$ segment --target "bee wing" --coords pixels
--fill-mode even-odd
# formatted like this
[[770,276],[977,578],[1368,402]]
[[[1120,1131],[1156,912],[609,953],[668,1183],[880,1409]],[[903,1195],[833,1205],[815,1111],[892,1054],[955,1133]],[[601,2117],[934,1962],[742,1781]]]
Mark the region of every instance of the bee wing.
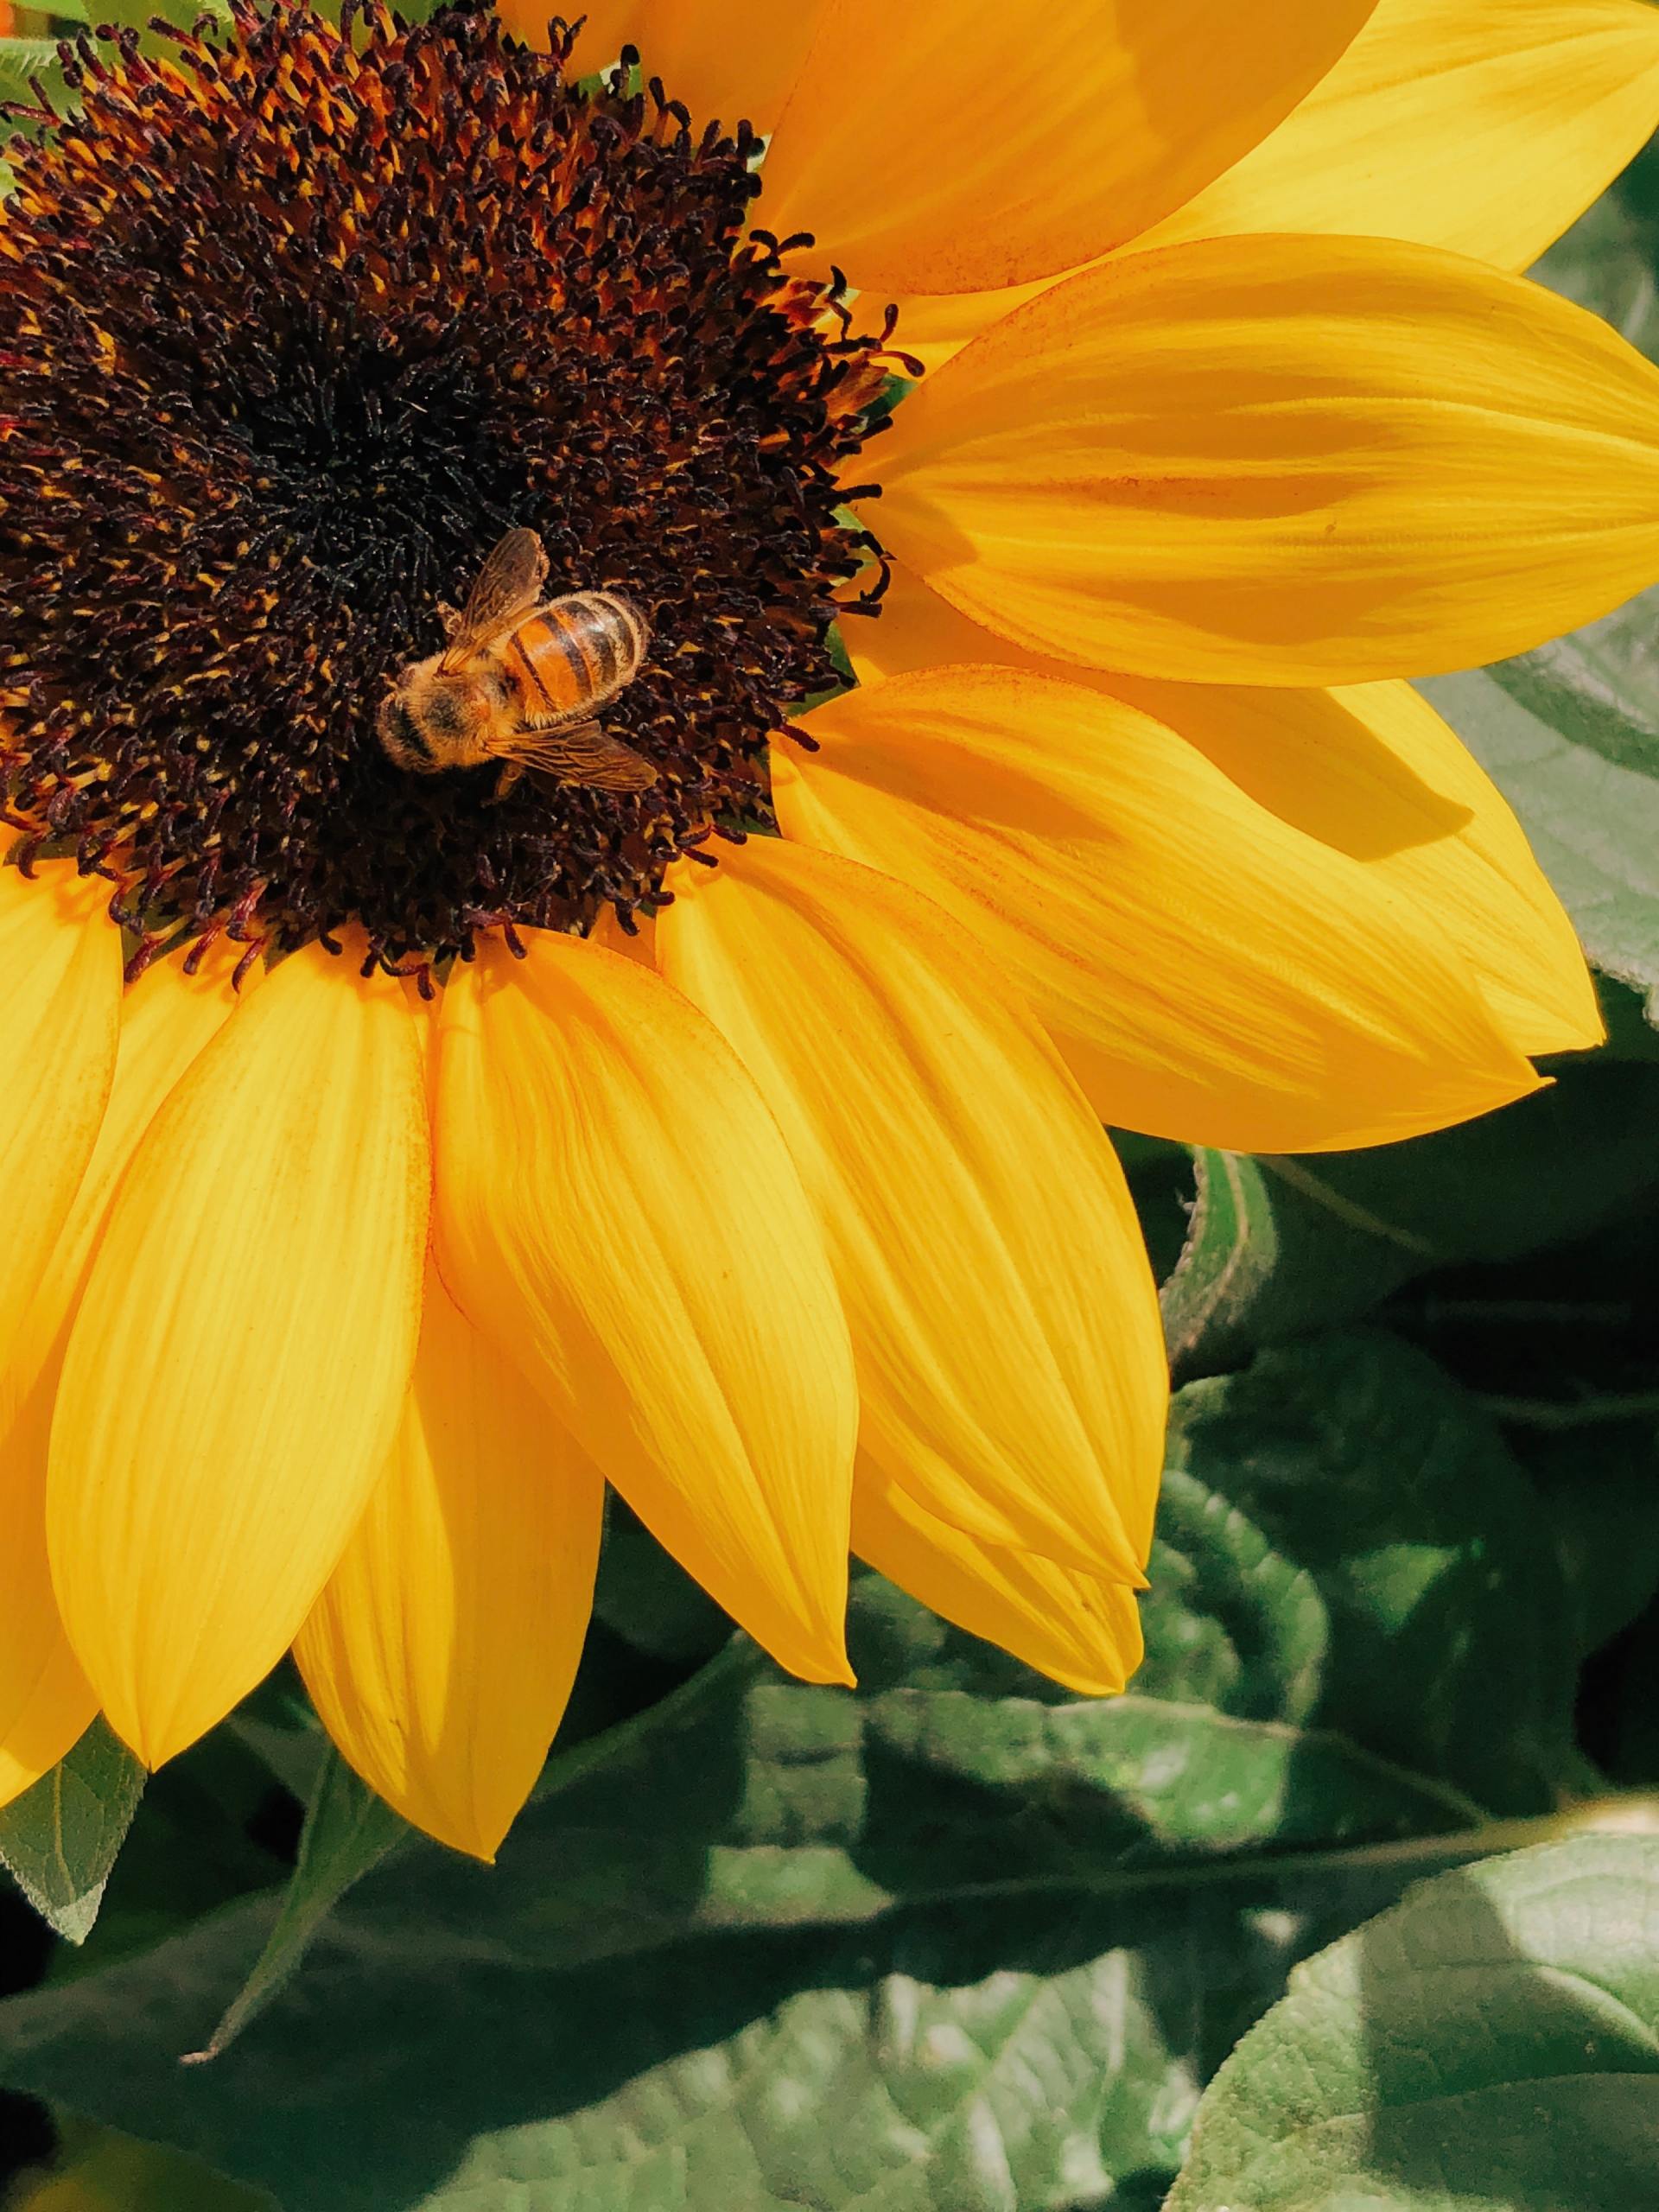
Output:
[[507,532],[492,550],[477,578],[443,657],[445,669],[452,671],[474,652],[513,628],[538,601],[550,566],[538,534],[523,527]]
[[561,729],[524,728],[493,739],[488,745],[492,756],[552,778],[558,783],[620,791],[644,790],[659,779],[658,769],[626,745],[607,735],[596,722],[588,721]]

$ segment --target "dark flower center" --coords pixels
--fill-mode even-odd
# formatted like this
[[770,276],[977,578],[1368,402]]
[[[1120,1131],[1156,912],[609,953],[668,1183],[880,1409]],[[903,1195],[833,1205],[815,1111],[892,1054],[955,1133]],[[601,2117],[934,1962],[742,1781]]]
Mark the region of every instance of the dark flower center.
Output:
[[[787,243],[746,228],[759,147],[748,128],[697,130],[658,86],[631,92],[628,62],[600,87],[566,81],[569,39],[556,22],[550,55],[518,47],[488,15],[453,9],[412,29],[371,10],[337,34],[302,0],[238,10],[226,42],[185,37],[152,60],[130,34],[79,48],[69,70],[85,107],[14,150],[19,181],[0,220],[0,772],[22,858],[60,849],[109,876],[140,963],[168,944],[230,937],[279,951],[357,923],[384,965],[417,968],[472,950],[480,929],[588,928],[601,908],[652,911],[674,858],[766,813],[766,742],[806,697],[836,684],[832,625],[886,570],[849,508],[848,461],[876,424],[890,337],[855,338],[839,289],[786,274]],[[600,720],[658,771],[649,788],[623,791],[527,776],[501,797],[491,766],[417,776],[394,764],[376,737],[376,713],[398,671],[443,647],[439,602],[461,603],[491,549],[515,525],[537,532],[551,565],[544,593],[620,592],[650,622],[648,658]]]

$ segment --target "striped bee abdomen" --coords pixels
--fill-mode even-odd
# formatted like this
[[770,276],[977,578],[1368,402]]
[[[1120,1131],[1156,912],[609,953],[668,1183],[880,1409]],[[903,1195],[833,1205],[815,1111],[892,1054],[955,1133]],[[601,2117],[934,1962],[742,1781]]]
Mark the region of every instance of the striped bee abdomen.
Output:
[[649,629],[641,613],[622,596],[602,590],[573,594],[552,601],[527,618],[499,650],[505,672],[518,695],[516,704],[525,723],[539,724],[555,718],[578,720],[612,697],[637,675],[649,645]]

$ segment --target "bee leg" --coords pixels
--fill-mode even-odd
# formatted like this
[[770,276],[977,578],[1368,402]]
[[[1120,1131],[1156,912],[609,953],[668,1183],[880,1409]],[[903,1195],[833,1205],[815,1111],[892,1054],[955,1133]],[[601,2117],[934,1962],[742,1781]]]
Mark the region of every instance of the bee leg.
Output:
[[525,773],[523,765],[510,760],[503,766],[499,772],[492,800],[492,804],[499,804],[507,797]]
[[448,602],[438,601],[435,611],[447,639],[453,639],[461,624],[462,617],[459,610]]

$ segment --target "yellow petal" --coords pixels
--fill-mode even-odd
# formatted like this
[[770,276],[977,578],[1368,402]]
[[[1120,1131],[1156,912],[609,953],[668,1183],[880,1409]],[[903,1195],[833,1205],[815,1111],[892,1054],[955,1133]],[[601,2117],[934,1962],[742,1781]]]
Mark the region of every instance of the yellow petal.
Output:
[[1020,285],[951,294],[913,294],[899,302],[898,340],[905,353],[918,359],[926,373],[932,374],[954,358],[976,337],[1029,300],[1036,298],[1077,272],[1069,271]]
[[[1222,175],[1135,242],[1141,251],[1205,237],[1277,232],[1385,236],[1440,246],[1516,271],[1525,269],[1592,201],[1640,149],[1659,120],[1659,11],[1647,0],[1382,0],[1340,59],[1285,121]],[[913,296],[900,302],[901,344],[931,371],[942,366],[982,330],[1054,283],[1053,277],[988,291]]]
[[46,1443],[50,1398],[37,1393],[11,1414],[0,1439],[0,1805],[8,1804],[63,1758],[94,1717],[98,1704],[64,1634],[50,1578],[46,1542],[45,1502]]
[[911,573],[899,569],[880,603],[878,619],[844,620],[840,629],[854,672],[861,683],[873,683],[894,675],[966,664],[995,664],[1046,673],[1096,688],[1106,688],[1115,680],[1111,675],[1060,663],[1023,646],[967,616]]
[[655,966],[655,920],[650,913],[633,916],[633,929],[624,929],[613,906],[603,906],[590,932],[588,941],[605,950],[633,960],[648,969]]
[[1092,1696],[1120,1693],[1140,1662],[1143,1648],[1135,1592],[1122,1584],[1092,1579],[1040,1555],[992,1547],[928,1513],[906,1491],[861,1460],[853,1500],[853,1544],[859,1557],[943,1617],[1004,1649],[1044,1674]]
[[1440,715],[1406,683],[1383,683],[1331,691],[1173,684],[1106,678],[1109,687],[1189,740],[1247,793],[1284,821],[1363,864],[1377,880],[1393,888],[1473,971],[1495,1023],[1519,1052],[1535,1055],[1594,1047],[1605,1035],[1593,983],[1571,922],[1536,861],[1506,800]]
[[152,1766],[191,1743],[261,1679],[291,1640],[342,1550],[391,1445],[409,1381],[418,1325],[429,1169],[416,1033],[400,990],[314,945],[282,963],[172,1090],[140,1142],[112,1206],[71,1332],[53,1431],[47,1520],[54,1577],[71,1640],[113,1726]]
[[906,676],[830,702],[810,717],[822,751],[801,759],[774,748],[774,791],[784,834],[910,881],[964,922],[1049,1028],[1102,1118],[1119,1126],[1241,1151],[1303,1150],[1378,1142],[1454,1122],[1528,1092],[1537,1078],[1491,1024],[1471,972],[1441,942],[1441,932],[1351,858],[1291,828],[1241,791],[1193,747],[1135,709],[1084,686],[995,667],[959,667]]
[[8,1802],[60,1758],[91,1721],[97,1704],[63,1630],[50,1579],[46,1541],[46,1471],[51,1417],[68,1325],[117,1183],[156,1108],[237,1002],[228,986],[228,965],[192,980],[172,961],[148,970],[124,1001],[115,1078],[92,1155],[10,1344],[10,1363],[0,1388],[0,1802]]
[[882,536],[895,556],[964,613],[1027,645],[1064,659],[1183,680],[1332,683],[1467,666],[1520,650],[1602,613],[1659,575],[1659,373],[1598,320],[1532,284],[1429,248],[1378,240],[1273,237],[1224,240],[1121,257],[1071,278],[994,326],[900,405],[882,445]]
[[859,1365],[861,1452],[931,1511],[986,1542],[1049,1552],[1089,1572],[1136,1581],[1146,1560],[1160,1465],[1168,1382],[1154,1288],[1132,1205],[1105,1133],[1035,1026],[988,987],[976,942],[913,892],[868,870],[773,839],[756,838],[711,873],[683,868],[657,932],[661,972],[708,1014],[735,1047],[783,1128],[827,1236]]
[[[763,134],[772,130],[806,57],[828,0],[795,0],[785,9],[771,0],[594,0],[581,10],[582,27],[573,52],[570,68],[579,75],[609,69],[629,43],[639,51],[644,78],[660,77],[668,96],[689,106],[696,132],[716,118],[729,130],[746,118]],[[548,13],[538,0],[500,0],[499,13],[508,29],[533,48],[546,48]]]
[[197,976],[187,976],[177,959],[158,962],[143,975],[124,998],[114,1081],[92,1152],[13,1342],[10,1376],[20,1391],[45,1385],[54,1391],[67,1329],[117,1188],[137,1146],[164,1099],[238,1007],[252,997],[262,971],[251,970],[238,993],[231,984],[233,957],[207,961]]
[[1381,0],[1368,24],[1287,121],[1143,240],[1145,245],[1263,231],[1344,233],[1417,240],[1519,270],[1525,268],[1586,209],[1659,126],[1659,11],[1643,0]]
[[7,1165],[5,1267],[0,1276],[0,1374],[8,1369],[41,1272],[92,1153],[113,1077],[120,1020],[122,976],[121,934],[100,910],[111,896],[109,885],[79,880],[67,863],[41,864],[32,880],[13,866],[0,867],[0,1152]]
[[980,659],[1077,681],[1135,704],[1196,746],[1243,790],[1287,823],[1355,859],[1405,899],[1467,962],[1497,1027],[1519,1052],[1538,1054],[1592,1047],[1603,1034],[1593,986],[1572,925],[1502,795],[1447,725],[1411,687],[1397,681],[1330,691],[1174,683],[1067,668],[991,635],[910,578],[896,578],[878,621],[847,625],[849,648],[861,680]]
[[1274,129],[1335,61],[1369,16],[1375,0],[1276,0],[1271,10],[1248,10],[1218,0],[1059,0],[1024,18],[986,3],[965,9],[959,0],[911,0],[898,17],[860,0],[830,6],[766,156],[761,217],[773,231],[811,230],[820,251],[863,287],[945,293],[1016,283],[1065,269],[1135,236],[1184,202]]
[[414,1379],[389,1462],[336,1569],[299,1635],[295,1652],[321,1719],[355,1771],[410,1821],[458,1849],[490,1860],[535,1783],[570,1693],[589,1617],[602,1514],[603,1483],[589,1461],[550,1424],[545,1404],[459,1313],[429,1270]]
[[778,1128],[729,1047],[684,999],[641,964],[569,938],[537,932],[522,963],[492,942],[445,987],[439,1027],[436,1230],[443,1279],[472,1322],[516,1359],[582,1446],[669,1549],[780,1662],[811,1680],[848,1681],[842,1622],[856,1390],[850,1346],[823,1240]]

